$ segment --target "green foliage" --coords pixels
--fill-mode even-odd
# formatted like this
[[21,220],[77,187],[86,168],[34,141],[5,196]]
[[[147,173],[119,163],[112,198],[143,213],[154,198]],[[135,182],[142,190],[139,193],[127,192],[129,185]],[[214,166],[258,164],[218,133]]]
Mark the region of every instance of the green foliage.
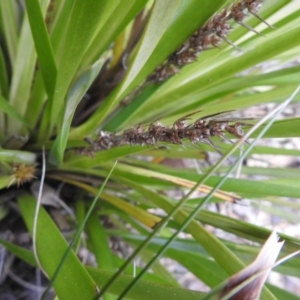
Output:
[[[275,28],[270,28],[252,14],[244,21],[264,36],[259,35],[232,21],[228,39],[242,49],[243,54],[224,41],[220,47],[201,52],[197,61],[181,68],[179,73],[158,84],[144,83],[148,76],[197,30],[234,1],[226,0],[155,0],[72,0],[25,0],[25,7],[14,1],[0,1],[0,146],[0,223],[9,217],[9,201],[15,201],[29,233],[33,236],[36,202],[27,180],[42,178],[41,153],[46,150],[45,183],[56,190],[61,182],[65,184],[68,202],[75,211],[75,220],[65,217],[74,229],[82,227],[88,236],[87,243],[82,236],[70,250],[67,241],[46,210],[40,206],[36,231],[36,256],[30,251],[0,238],[0,243],[10,252],[27,263],[40,268],[51,281],[68,248],[68,254],[53,284],[55,292],[60,299],[94,299],[99,288],[105,299],[117,299],[120,295],[130,299],[201,299],[203,294],[179,288],[177,282],[160,262],[157,252],[180,263],[209,287],[213,288],[254,260],[258,252],[258,246],[243,245],[219,238],[209,231],[206,224],[240,238],[263,244],[272,231],[259,226],[204,209],[208,201],[219,202],[247,197],[255,208],[262,199],[267,203],[262,209],[289,222],[297,222],[299,203],[290,199],[300,197],[299,174],[294,168],[241,167],[241,176],[261,176],[260,180],[229,177],[226,159],[230,155],[238,156],[240,150],[213,137],[213,142],[226,154],[220,163],[203,169],[201,175],[193,169],[178,169],[157,163],[165,158],[205,159],[207,152],[214,152],[213,148],[206,144],[193,146],[169,145],[162,147],[127,145],[92,153],[85,138],[96,138],[100,129],[121,133],[132,126],[145,125],[163,118],[163,124],[171,124],[188,113],[199,111],[192,119],[231,110],[238,110],[266,103],[281,103],[291,95],[299,84],[299,66],[295,64],[300,48],[300,3],[286,0],[265,0],[258,14]],[[275,121],[263,138],[300,138],[300,117]],[[119,236],[136,251],[128,260],[121,259],[111,250],[109,240],[111,236]],[[299,156],[299,150],[262,145],[252,147],[249,155],[257,154]],[[208,197],[192,199],[183,197],[179,202],[164,192],[176,189],[186,192],[198,184],[197,191],[204,192]],[[299,256],[276,268],[276,272],[300,278]],[[78,258],[76,252],[79,247],[85,247],[96,256],[97,268],[86,267]],[[289,296],[288,291],[269,285],[263,290],[262,299],[282,299]],[[127,273],[133,271],[136,254],[149,266],[135,269],[145,276],[131,290],[127,289],[135,279]],[[293,236],[279,233],[286,241],[282,254],[287,255],[299,249],[300,240]],[[90,195],[97,195],[98,188],[111,170],[115,160],[119,160],[109,181],[94,207],[89,200]],[[23,175],[15,172],[25,166],[35,167],[35,173]],[[254,139],[269,125],[268,121],[250,135]],[[179,232],[188,233],[189,239],[177,238]],[[83,222],[90,207],[92,211],[87,222]],[[109,229],[103,220],[108,220],[114,229]],[[158,214],[162,210],[168,215],[164,219]],[[6,193],[8,184],[14,200]],[[299,92],[294,98],[294,103],[299,103]],[[118,268],[128,275],[115,273]],[[220,190],[210,192],[218,185]],[[245,127],[246,134],[252,127]],[[300,299],[297,295],[292,295],[293,299]]]

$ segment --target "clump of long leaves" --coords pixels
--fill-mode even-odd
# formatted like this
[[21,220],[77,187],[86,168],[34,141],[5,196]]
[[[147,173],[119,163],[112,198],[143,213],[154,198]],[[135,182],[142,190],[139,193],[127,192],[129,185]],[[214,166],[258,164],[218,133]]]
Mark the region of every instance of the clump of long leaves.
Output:
[[[299,156],[300,150],[259,145],[247,149],[250,138],[233,147],[228,141],[245,136],[240,127],[250,131],[255,123],[232,123],[232,118],[206,120],[205,116],[216,116],[220,113],[242,109],[265,103],[280,103],[289,97],[299,84],[300,5],[297,1],[279,0],[274,1],[188,0],[72,1],[27,0],[23,2],[0,1],[1,50],[0,55],[0,185],[1,201],[0,211],[1,233],[9,232],[9,238],[0,240],[2,245],[17,258],[42,271],[49,280],[49,291],[52,286],[59,299],[93,299],[101,295],[105,298],[152,299],[160,295],[161,299],[202,299],[204,294],[183,289],[159,261],[160,255],[175,260],[212,289],[251,262],[259,251],[259,247],[251,244],[244,245],[218,238],[206,228],[207,224],[252,242],[263,243],[272,232],[266,228],[206,210],[204,206],[211,198],[216,202],[227,201],[234,203],[245,197],[257,208],[262,198],[267,204],[261,208],[290,223],[298,222],[299,174],[294,168],[276,168],[242,167],[240,172],[243,177],[258,175],[260,180],[229,178],[228,156],[237,154],[241,145],[252,154]],[[193,169],[179,169],[158,163],[164,159],[205,159],[213,150],[223,154],[219,163],[202,169],[203,176]],[[296,117],[275,122],[263,136],[269,138],[299,138],[300,119]],[[299,299],[285,290],[267,283],[262,292],[262,299]],[[300,260],[296,257],[276,268],[275,272],[300,278]],[[108,240],[121,238],[135,250],[132,256],[118,256]],[[209,196],[191,199],[187,196],[177,201],[166,192],[176,188],[184,191],[192,189]],[[281,232],[280,236],[285,239],[282,255],[292,253],[299,248],[299,239]],[[65,239],[51,216],[52,210],[77,233]],[[89,267],[76,255],[84,247],[95,255],[97,267]],[[33,246],[21,244],[18,238],[18,231],[28,231],[33,239]],[[134,267],[133,262],[137,256],[149,265],[145,268]],[[249,137],[256,138],[269,124],[264,124]],[[190,234],[190,239],[177,238],[180,231]],[[25,222],[16,232],[10,224],[20,224],[20,218]],[[183,138],[197,143],[192,146],[183,145]],[[195,121],[185,122],[194,112],[198,112]],[[133,282],[133,271],[144,278]],[[47,207],[37,207],[36,198]],[[56,198],[58,188],[64,201]],[[234,135],[226,138],[223,130]],[[298,102],[300,97],[297,93],[293,102]],[[163,218],[158,212],[162,210],[166,213]],[[103,147],[105,141],[113,145]],[[4,272],[1,281],[9,274]]]

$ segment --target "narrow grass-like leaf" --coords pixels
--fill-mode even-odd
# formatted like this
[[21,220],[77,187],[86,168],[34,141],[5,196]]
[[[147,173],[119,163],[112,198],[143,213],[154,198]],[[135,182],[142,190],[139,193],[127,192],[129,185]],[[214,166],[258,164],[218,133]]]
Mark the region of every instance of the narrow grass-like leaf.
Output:
[[[117,207],[131,216],[135,218],[145,225],[151,228],[155,227],[161,220],[161,218],[157,217],[154,215],[147,212],[142,209],[127,202],[118,197],[103,193],[100,197]],[[97,194],[97,190],[93,187],[87,184],[70,179],[65,176],[66,177],[62,177],[55,175],[50,175],[50,177],[54,179],[58,179],[69,183],[84,189],[85,190],[96,195]]]
[[[182,288],[172,287],[151,282],[141,280],[137,285],[126,297],[126,299],[140,300],[141,299],[145,300],[162,299],[176,299],[180,300],[184,299],[189,300],[197,300],[202,299],[204,294],[200,292],[187,290]],[[90,274],[99,286],[102,288],[107,281],[113,274],[112,272],[101,270],[95,268],[87,267],[87,269]],[[134,277],[126,275],[121,275],[108,290],[109,292],[119,296],[121,292],[130,282]]]
[[[144,278],[145,280],[162,284],[169,286],[177,287],[181,287],[175,279],[168,273],[168,276],[160,276],[161,274],[162,273],[158,274],[155,272],[146,274]],[[131,276],[135,273],[138,273],[143,268],[132,264],[133,265],[128,266],[124,272],[126,274]],[[124,259],[121,259],[117,257],[115,257],[118,267],[121,267],[124,263]]]
[[[227,274],[216,262],[212,260],[204,254],[199,253],[195,251],[193,253],[192,249],[188,249],[187,250],[188,246],[183,250],[185,242],[181,241],[183,247],[179,249],[176,249],[176,240],[166,252],[165,256],[175,260],[194,274],[198,278],[207,285],[211,287],[215,286],[219,283],[227,278]],[[154,237],[148,247],[153,253],[152,257],[158,250],[159,252],[160,247],[166,243],[166,239],[160,238],[160,239]],[[137,244],[137,241],[141,241],[145,239],[142,235],[141,238],[137,237],[131,237],[125,236],[123,238],[130,243]],[[196,242],[195,245],[200,246]]]
[[[276,121],[264,136],[266,138],[279,138],[300,137],[300,131],[299,133],[300,123],[300,118],[290,118],[292,119],[288,119]],[[255,137],[263,130],[265,126],[263,124],[255,133],[251,135],[251,137]]]
[[66,33],[70,19],[70,12],[72,11],[72,7],[75,1],[71,0],[73,1],[62,1],[58,5],[60,6],[59,7],[54,17],[53,23],[50,25],[52,26],[51,31],[51,41],[52,47],[54,52],[57,65],[58,66],[64,51],[65,50],[63,46],[64,44]]
[[1,1],[0,6],[0,12],[2,24],[2,28],[5,38],[5,42],[7,46],[8,53],[11,66],[14,67],[15,63],[15,59],[17,50],[18,39],[17,18],[17,12],[15,4],[13,1]]
[[[200,110],[198,109],[203,107],[203,112],[198,115],[208,115],[220,111],[237,110],[260,104],[269,102],[271,98],[273,102],[282,102],[294,91],[297,86],[296,84],[289,84],[275,87],[270,90],[261,92],[243,91],[243,93],[235,93],[240,91],[237,89],[223,93],[215,93],[214,87],[208,88],[208,89],[184,96],[180,101],[186,104],[181,110],[171,115],[172,115],[172,120],[175,120],[188,112]],[[133,118],[134,124],[138,124],[142,122]],[[296,95],[295,101],[300,101],[300,95]],[[230,85],[228,81],[224,81],[224,85],[228,84]],[[145,116],[142,115],[144,120]],[[165,121],[168,122],[169,118]],[[166,116],[170,114],[169,112]]]
[[[82,65],[86,65],[90,64],[98,58],[117,37],[124,29],[129,22],[135,17],[146,4],[148,0],[133,0],[128,2],[120,0],[114,1],[109,1],[105,7],[106,11],[104,13],[107,19],[99,25],[99,31],[90,46],[86,53],[84,59],[83,57]],[[98,42],[101,40],[101,43]]]
[[[242,179],[238,179],[228,178],[228,180],[224,183],[223,188],[224,190],[234,192],[250,198],[255,197],[276,196],[297,198],[300,194],[300,186],[291,186],[287,187],[286,185],[274,182],[274,183],[264,180],[257,181]],[[223,177],[216,177],[214,176],[207,180],[208,185],[213,186]],[[193,176],[191,176],[183,176],[189,178]]]
[[0,94],[0,109],[5,113],[11,117],[18,121],[24,125],[29,128],[30,126],[28,123],[20,114],[14,107],[10,105],[8,101],[3,97]]
[[0,149],[0,160],[4,162],[16,163],[20,163],[32,164],[36,162],[37,155],[35,153],[24,151],[12,150]]
[[[64,254],[68,247],[67,243],[50,217],[43,208],[40,208],[38,218],[37,237],[36,241],[37,245],[38,256],[43,268],[47,273],[50,279],[53,275]],[[65,261],[63,267],[58,275],[58,279],[54,283],[54,287],[57,294],[61,300],[68,299],[84,299],[91,300],[96,294],[96,286],[93,280],[88,274],[74,253],[71,252]],[[28,229],[32,235],[33,226],[33,222],[36,204],[35,199],[29,195],[25,195],[19,199],[18,204]]]
[[129,85],[134,79],[138,74],[149,58],[153,52],[164,33],[174,15],[176,10],[180,4],[181,0],[166,0],[162,1],[155,1],[152,9],[150,17],[139,47],[138,51],[130,68],[117,94],[122,95]]
[[[192,180],[188,180],[184,179],[180,176],[173,176],[166,173],[168,172],[147,170],[148,165],[145,166],[145,168],[140,168],[124,165],[120,163],[116,170],[115,174],[116,174],[120,177],[128,178],[135,181],[141,183],[139,184],[156,185],[161,182],[159,179],[163,180],[162,186],[165,186],[165,183],[168,182],[173,183],[167,186],[181,186],[187,188],[191,188],[195,186],[196,182]],[[219,190],[214,195],[222,200],[232,202],[236,199],[236,200],[241,198],[236,195],[232,194]],[[87,171],[88,174],[99,176],[103,176],[103,171],[95,170],[92,169]],[[211,186],[203,185],[197,189],[200,192],[207,193],[211,190]],[[63,166],[62,169],[73,172],[80,171],[77,166],[76,168]]]
[[[292,197],[297,198],[300,194],[300,186],[293,186],[287,187],[286,184],[274,183],[266,180],[256,181],[245,179],[238,179],[228,178],[223,185],[223,190],[236,193],[241,194],[245,197],[256,197],[273,196]],[[197,180],[202,179],[205,177],[193,172],[170,170],[166,167],[164,167],[164,172],[159,172],[133,166],[122,165],[121,162],[116,170],[116,174],[132,179],[144,184],[147,182],[148,179],[142,180],[143,177],[160,179],[166,181],[175,182],[179,185],[190,188],[194,186]],[[216,184],[223,176],[211,176],[207,181],[208,186],[214,187]],[[220,195],[216,194],[218,197],[223,198],[221,193]],[[200,188],[200,192],[205,190]],[[126,177],[126,173],[131,175],[127,176]]]
[[57,63],[59,66],[55,88],[56,92],[53,97],[49,102],[46,111],[47,116],[50,116],[50,121],[48,118],[43,122],[40,134],[40,136],[44,134],[47,138],[50,134],[56,123],[58,118],[60,121],[60,127],[63,123],[63,117],[61,111],[65,104],[65,98],[76,73],[86,50],[94,37],[99,20],[98,16],[101,15],[101,11],[105,1],[103,0],[96,1],[90,0],[83,1],[79,0],[74,0],[71,12],[69,18],[68,26],[65,35],[65,39],[63,45],[63,50],[61,58]]
[[58,135],[52,147],[50,161],[57,164],[62,163],[63,158],[65,150],[67,144],[68,136],[73,116],[78,105],[80,101],[100,71],[103,64],[103,60],[101,59],[91,67],[82,74],[71,87],[66,99],[66,104],[64,109],[63,120],[62,126],[59,129]]
[[24,117],[29,124],[30,124],[30,128],[35,128],[40,119],[40,112],[43,111],[43,104],[44,106],[46,99],[47,101],[47,95],[44,84],[43,77],[41,71],[42,70],[37,70],[35,79],[33,83],[31,94],[31,98],[29,100],[27,108]]
[[98,268],[106,270],[115,271],[115,267],[113,258],[108,242],[108,237],[101,224],[99,217],[96,212],[93,212],[89,218],[86,225],[86,229],[88,236],[89,242],[92,246],[93,251],[95,255],[98,264]]
[[[176,280],[166,269],[159,261],[156,261],[155,264],[153,264],[151,269],[153,273],[160,277],[160,278],[164,278],[167,280],[168,284],[174,287],[181,287],[181,286]],[[147,249],[142,252],[140,252],[140,255],[143,261],[147,262],[153,257],[153,253]],[[133,272],[129,275],[138,273],[138,272],[142,270],[133,270]]]
[[[250,167],[244,166],[242,169],[242,174],[251,175],[259,175],[263,176],[267,178],[275,178],[279,177],[290,178],[299,178],[300,180],[300,175],[297,169],[291,168],[272,168],[254,167]],[[224,167],[219,169],[220,172],[224,172],[229,169],[226,167]],[[203,168],[204,172],[206,168]]]
[[66,156],[66,159],[63,166],[75,166],[80,168],[84,166],[86,168],[92,168],[98,165],[101,165],[106,162],[111,161],[122,158],[128,155],[132,155],[146,150],[146,148],[141,146],[125,146],[123,147],[117,147],[108,151],[101,151],[95,154],[94,158],[84,156],[80,156],[77,154],[71,154],[70,156]]
[[16,256],[22,260],[33,266],[37,267],[37,265],[33,252],[31,251],[16,245],[6,241],[2,239],[0,239],[0,242],[8,251]]
[[49,99],[53,96],[55,85],[56,78],[57,74],[57,69],[53,52],[46,26],[42,13],[39,0],[25,0],[26,8],[33,38],[38,58],[40,68],[42,73],[45,86]]
[[[7,65],[4,58],[2,49],[0,49],[0,75],[1,73],[0,82],[0,92],[3,97],[8,98],[8,78],[7,69]],[[4,126],[1,127],[4,128]]]
[[[85,206],[85,202],[81,199],[77,199],[76,204],[76,218],[78,226],[77,230],[78,230],[80,229],[80,225],[84,223],[85,213],[86,213]],[[84,236],[82,235],[81,234],[81,239],[76,240],[75,243],[74,247],[76,254],[82,242],[86,247],[86,241]]]
[[[285,32],[281,32],[281,34],[267,40],[248,52],[240,56],[227,59],[227,61],[213,68],[208,68],[206,72],[203,71],[200,63],[195,63],[193,68],[199,67],[199,76],[193,72],[190,78],[186,78],[187,74],[182,73],[172,78],[164,87],[170,91],[167,93],[156,93],[155,97],[153,96],[151,100],[138,111],[139,114],[148,118],[158,115],[158,108],[160,115],[163,111],[166,114],[178,110],[187,105],[187,102],[182,100],[187,98],[190,93],[195,94],[207,89],[218,84],[236,74],[252,66],[261,62],[272,58],[294,47],[298,46],[297,36],[299,32],[299,28],[295,28]],[[173,101],[163,101],[167,98]]]
[[[31,85],[35,69],[36,58],[36,54],[27,14],[25,14],[23,20],[20,34],[18,44],[17,51],[10,88],[9,100],[10,104],[16,108],[19,113],[23,116],[25,114],[30,97]],[[16,122],[14,118],[9,118],[8,123],[8,135],[18,134],[20,129],[22,130],[20,122]],[[49,0],[42,2],[41,6],[42,14],[45,14],[46,9],[49,3]]]
[[[271,231],[268,229],[240,220],[232,218],[215,213],[204,210],[204,211],[200,212],[196,218],[197,219],[202,222],[218,228],[222,228],[225,231],[229,232],[238,236],[242,238],[261,243],[270,235]],[[286,246],[288,246],[291,251],[297,251],[297,243],[300,243],[299,239],[289,236],[283,233],[278,233],[282,238],[286,240]],[[186,209],[189,214],[192,209]]]
[[154,215],[148,212],[143,210],[136,206],[132,205],[121,199],[117,197],[106,194],[103,194],[102,197],[107,201],[119,208],[131,216],[138,220],[143,224],[151,228],[154,228],[161,220],[161,218]]
[[[114,264],[114,260],[108,241],[108,237],[104,229],[100,223],[100,220],[95,210],[90,216],[86,224],[86,229],[88,236],[88,241],[96,258],[99,270],[100,269],[106,270],[114,272],[116,268]],[[104,300],[112,300],[116,298],[109,294],[104,296]]]
[[278,299],[283,299],[296,300],[300,300],[300,297],[295,294],[289,292],[285,289],[280,288],[277,286],[269,284],[267,284],[267,286],[270,290],[277,298]]
[[254,150],[253,148],[251,151],[251,154],[263,154],[278,155],[295,156],[299,156],[300,154],[300,150],[294,149],[288,149],[276,147],[258,146],[256,146]]

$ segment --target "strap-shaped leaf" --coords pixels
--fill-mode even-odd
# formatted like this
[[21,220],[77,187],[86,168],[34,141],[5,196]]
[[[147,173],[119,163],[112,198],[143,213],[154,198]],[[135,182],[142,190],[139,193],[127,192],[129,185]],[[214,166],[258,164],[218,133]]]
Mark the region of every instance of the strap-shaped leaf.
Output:
[[[54,288],[60,300],[69,299],[88,300],[93,299],[96,295],[96,284],[87,272],[73,251],[71,251],[65,261],[54,283]],[[40,207],[37,225],[37,231],[36,244],[38,257],[43,269],[50,278],[52,277],[62,258],[68,247],[68,244],[53,221],[43,208]],[[27,227],[31,234],[33,233],[33,222],[35,215],[36,201],[31,195],[25,195],[19,199],[18,204]]]

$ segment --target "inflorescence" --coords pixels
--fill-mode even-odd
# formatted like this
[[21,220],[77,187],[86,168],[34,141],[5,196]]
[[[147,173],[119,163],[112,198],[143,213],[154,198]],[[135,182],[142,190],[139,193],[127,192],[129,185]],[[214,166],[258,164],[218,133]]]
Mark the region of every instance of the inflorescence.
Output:
[[202,51],[214,48],[220,46],[223,41],[225,41],[237,49],[242,51],[227,38],[227,35],[231,32],[231,27],[228,21],[231,20],[252,31],[258,34],[258,32],[243,22],[248,13],[253,15],[270,27],[272,27],[260,17],[257,13],[262,4],[263,0],[241,0],[222,10],[221,13],[214,15],[205,25],[201,27],[174,52],[162,65],[158,66],[154,72],[147,77],[147,82],[159,83],[166,80],[180,71],[180,68],[187,64],[194,62]]
[[243,126],[251,126],[251,124],[241,122],[247,119],[239,119],[220,117],[221,113],[207,116],[197,119],[194,123],[190,124],[187,123],[188,118],[195,113],[191,113],[181,118],[174,122],[173,126],[166,126],[159,121],[155,121],[148,126],[144,126],[140,125],[131,129],[127,130],[120,134],[101,131],[99,137],[94,141],[87,138],[85,139],[91,146],[91,150],[94,152],[124,145],[145,145],[154,146],[161,142],[171,144],[184,145],[183,140],[188,140],[194,144],[203,143],[212,146],[218,153],[222,154],[219,148],[215,145],[211,139],[212,137],[217,136],[223,140],[232,143],[232,142],[224,133],[228,133],[238,138],[242,138],[244,135]]
[[[195,113],[191,113],[178,120],[171,126],[165,126],[160,121],[156,121],[147,126],[140,125],[131,129],[127,130],[120,134],[101,131],[99,137],[94,141],[87,138],[86,140],[91,146],[91,151],[94,152],[124,145],[146,145],[155,146],[160,142],[172,144],[183,145],[183,140],[188,140],[193,143],[202,143],[210,145],[217,151],[221,153],[220,149],[212,142],[211,137],[216,136],[227,142],[233,142],[225,135],[228,133],[238,138],[243,137],[244,133],[242,127],[252,125],[240,121],[228,118],[220,118],[220,114],[216,114],[200,118],[192,124],[187,124],[186,119]],[[259,34],[256,30],[244,23],[244,20],[250,13],[270,27],[273,27],[260,17],[257,13],[262,4],[263,0],[239,0],[234,3],[209,19],[207,23],[194,32],[175,52],[168,57],[164,63],[157,67],[155,71],[149,75],[143,86],[150,83],[160,83],[179,72],[184,65],[194,62],[202,51],[212,49],[220,46],[223,41],[228,43],[237,49],[241,50],[232,42],[227,37],[231,30],[230,19],[247,29]]]

